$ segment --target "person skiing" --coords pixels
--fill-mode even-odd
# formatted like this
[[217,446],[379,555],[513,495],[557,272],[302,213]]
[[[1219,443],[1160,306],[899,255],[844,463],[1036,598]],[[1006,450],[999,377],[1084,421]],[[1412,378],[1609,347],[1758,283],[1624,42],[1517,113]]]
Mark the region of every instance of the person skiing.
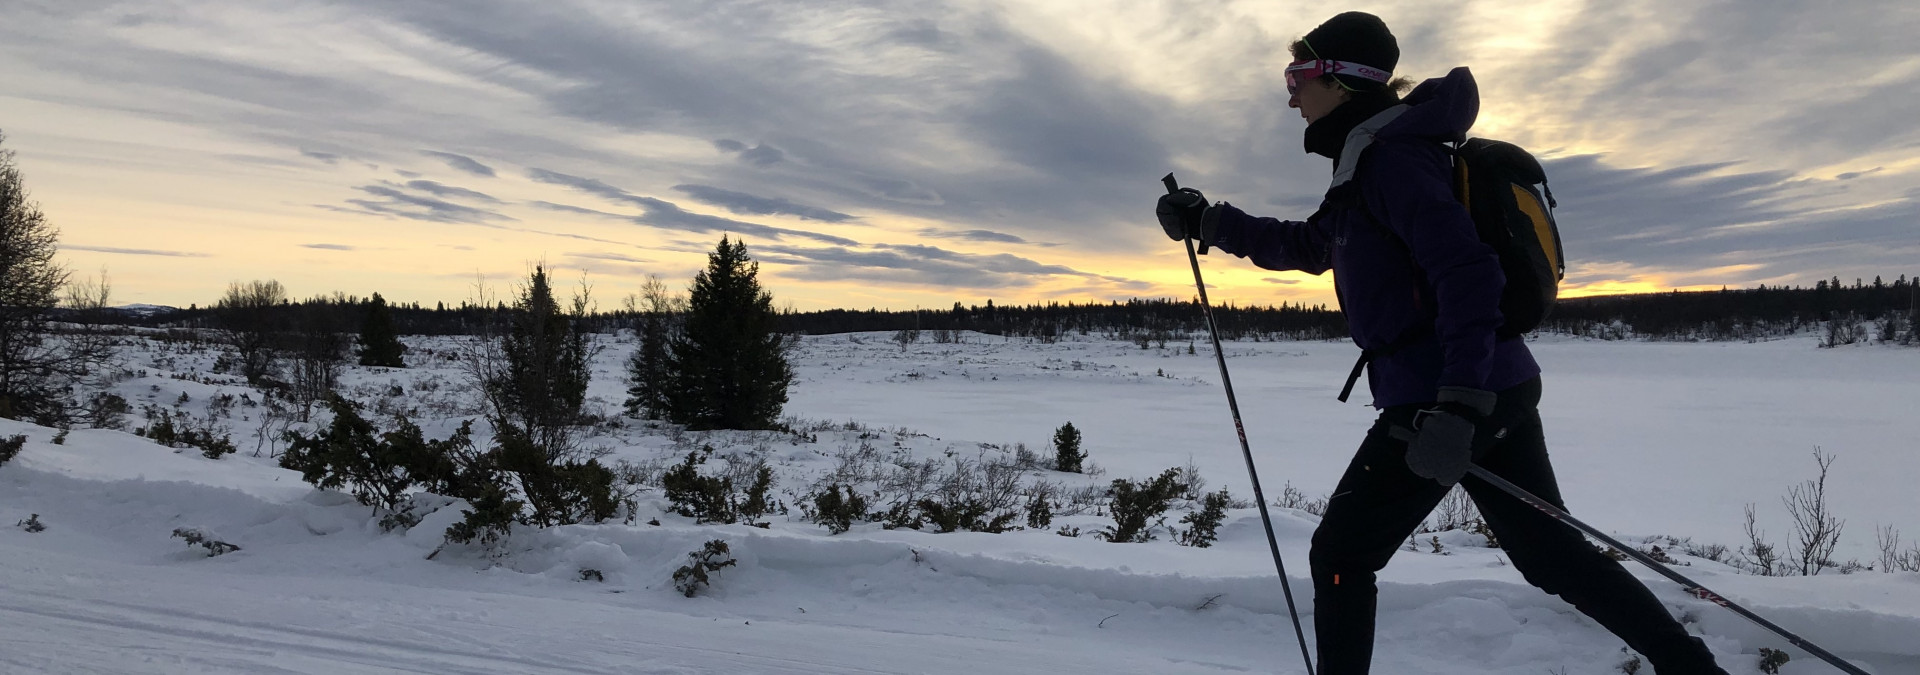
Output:
[[1471,462],[1565,509],[1549,459],[1537,406],[1542,392],[1539,366],[1522,339],[1499,335],[1504,275],[1495,251],[1480,240],[1469,212],[1455,199],[1447,143],[1463,141],[1478,114],[1478,88],[1466,67],[1424,82],[1401,98],[1410,81],[1391,77],[1399,57],[1398,42],[1380,18],[1360,11],[1336,15],[1291,45],[1293,60],[1284,71],[1292,106],[1306,119],[1305,151],[1334,159],[1332,186],[1317,212],[1300,222],[1252,216],[1226,202],[1212,203],[1192,188],[1162,196],[1155,213],[1171,239],[1195,239],[1271,270],[1334,271],[1337,293],[1354,342],[1364,350],[1363,362],[1378,416],[1336,487],[1312,539],[1310,557],[1320,675],[1365,674],[1371,665],[1377,597],[1376,574],[1456,483],[1464,486],[1512,562],[1529,583],[1563,599],[1625,641],[1662,675],[1725,675],[1701,640],[1687,633],[1648,588],[1571,528],[1465,472]]

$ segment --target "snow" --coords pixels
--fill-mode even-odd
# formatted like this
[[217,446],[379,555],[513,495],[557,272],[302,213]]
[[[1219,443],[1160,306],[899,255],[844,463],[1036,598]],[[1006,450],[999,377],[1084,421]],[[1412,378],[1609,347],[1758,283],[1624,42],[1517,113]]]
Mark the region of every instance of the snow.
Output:
[[[216,460],[114,430],[75,430],[55,445],[55,430],[0,419],[0,436],[26,434],[25,450],[0,470],[0,673],[1301,673],[1300,658],[1255,510],[1234,509],[1213,548],[1111,543],[1041,531],[939,534],[862,524],[837,537],[795,515],[773,517],[771,527],[693,524],[647,494],[633,522],[517,530],[497,557],[440,541],[462,504],[442,505],[409,531],[382,532],[373,513],[344,495],[315,490],[255,451],[260,408],[237,404],[221,416],[206,407],[216,396],[249,391],[214,368],[212,351],[142,342],[127,350],[128,372],[111,387],[136,404],[180,407],[229,427],[241,453]],[[1547,338],[1534,345],[1548,372],[1543,414],[1565,494],[1577,515],[1631,543],[1656,534],[1738,545],[1744,504],[1754,503],[1776,544],[1786,540],[1785,488],[1812,475],[1814,445],[1836,454],[1829,497],[1848,526],[1837,558],[1875,561],[1872,527],[1890,524],[1920,538],[1920,500],[1911,489],[1920,351],[1876,347],[1817,350],[1809,339],[1753,344],[1606,343]],[[1130,343],[1083,337],[1046,345],[968,333],[965,343],[894,346],[884,333],[807,337],[788,411],[802,419],[861,422],[873,431],[818,430],[811,440],[769,433],[674,434],[630,424],[590,438],[617,459],[677,461],[687,448],[712,443],[720,455],[766,451],[788,504],[834,464],[830,455],[864,441],[914,457],[973,456],[1020,443],[1041,452],[1055,427],[1072,420],[1105,478],[1045,475],[1072,488],[1194,463],[1214,487],[1250,496],[1209,346],[1141,350]],[[1445,555],[1403,550],[1383,574],[1376,673],[1619,673],[1620,643],[1560,601],[1525,584],[1500,553],[1462,532],[1445,532]],[[1269,500],[1288,484],[1314,497],[1330,488],[1372,416],[1366,406],[1332,401],[1355,352],[1342,343],[1229,343],[1229,362]],[[1755,577],[1695,558],[1680,572],[1878,674],[1920,672],[1920,574],[1870,572],[1787,578]],[[451,339],[417,340],[409,370],[351,369],[342,388],[361,400],[417,410],[428,435],[441,436],[474,413],[457,363],[424,355],[454,347]],[[1786,642],[1644,570],[1635,570],[1736,675],[1752,675],[1760,647],[1784,648]],[[1313,515],[1275,508],[1275,528],[1311,638],[1311,593],[1304,566]],[[693,549],[724,538],[738,561],[697,598],[682,597],[669,578]],[[615,411],[622,396],[619,366],[632,345],[612,342],[596,359],[595,404]],[[178,527],[199,528],[243,548],[214,558],[170,535]],[[1835,671],[1792,648],[1788,675]],[[1090,513],[1056,520],[1091,532],[1111,520]],[[38,534],[8,525],[35,512],[49,529]],[[605,582],[581,581],[581,569],[600,570]]]

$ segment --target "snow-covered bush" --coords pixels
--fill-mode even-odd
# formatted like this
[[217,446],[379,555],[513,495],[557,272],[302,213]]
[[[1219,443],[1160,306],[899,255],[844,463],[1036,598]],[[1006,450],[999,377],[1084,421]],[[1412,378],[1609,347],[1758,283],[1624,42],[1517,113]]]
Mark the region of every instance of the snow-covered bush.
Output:
[[730,477],[704,475],[699,471],[715,450],[709,445],[688,453],[684,461],[671,467],[661,475],[660,482],[674,511],[683,516],[695,518],[697,523],[733,523],[737,521],[737,504],[733,481]]
[[1618,670],[1627,675],[1636,675],[1642,670],[1644,665],[1641,656],[1633,653],[1627,648],[1623,647],[1621,650],[1623,654],[1623,659],[1617,666]]
[[22,435],[15,435],[0,440],[0,465],[3,465],[15,457],[22,449],[26,440],[26,436]]
[[866,502],[857,492],[850,488],[845,488],[837,483],[830,483],[826,488],[816,493],[812,498],[812,509],[808,516],[809,520],[827,528],[830,534],[836,535],[848,531],[855,520],[863,520],[866,516]]
[[1180,479],[1182,471],[1177,467],[1168,469],[1154,479],[1139,481],[1115,479],[1108,491],[1109,509],[1116,523],[1099,534],[1109,542],[1138,543],[1153,540],[1152,529],[1164,523],[1165,512],[1171,507],[1171,502],[1186,490]]
[[1180,522],[1189,525],[1189,529],[1176,533],[1177,542],[1182,545],[1200,548],[1208,548],[1217,538],[1218,527],[1223,523],[1231,498],[1225,487],[1219,491],[1207,494],[1202,498],[1202,509],[1184,515]]
[[210,459],[217,459],[236,450],[224,427],[218,425],[212,416],[196,419],[192,414],[184,412],[176,414],[164,408],[147,408],[148,425],[135,431],[136,435],[144,436],[166,447],[192,447],[200,449],[203,455]]
[[504,474],[518,479],[520,490],[530,511],[519,518],[523,523],[540,526],[550,526],[602,521],[615,517],[621,505],[614,489],[615,474],[593,458],[585,461],[553,461],[540,444],[513,426],[496,428],[495,448],[487,455]]
[[213,557],[240,550],[241,547],[218,539],[213,535],[197,528],[175,528],[172,533],[172,537],[184,539],[189,546],[202,546],[207,552],[207,557]]
[[347,489],[361,504],[391,511],[415,488],[464,498],[472,491],[460,475],[471,454],[470,427],[465,425],[444,440],[426,440],[420,428],[404,418],[396,421],[396,429],[382,433],[358,414],[359,405],[335,394],[326,402],[333,417],[327,428],[313,435],[293,434],[286,452],[279,458],[281,467],[301,472],[303,479],[321,489]]
[[1052,500],[1058,486],[1051,483],[1041,482],[1030,486],[1027,492],[1028,496],[1028,503],[1026,509],[1026,520],[1028,529],[1044,530],[1051,527],[1053,517]]
[[1763,647],[1759,649],[1760,658],[1759,665],[1761,672],[1771,675],[1778,675],[1781,667],[1790,661],[1790,655],[1784,651]]
[[726,542],[717,539],[706,542],[701,550],[689,553],[690,563],[677,569],[673,575],[675,587],[687,597],[694,597],[700,588],[710,586],[713,572],[726,567],[734,566],[737,561],[730,557],[730,549]]
[[922,518],[942,533],[964,530],[997,533],[1006,531],[1021,514],[1018,510],[1021,472],[1011,460],[983,455],[971,460],[959,457],[954,458],[951,469],[940,476],[939,486],[930,497],[919,500],[915,505],[920,510],[912,526],[917,529]]
[[88,427],[119,430],[126,428],[125,415],[131,412],[132,408],[124,397],[109,391],[101,391],[93,394],[83,402],[81,413]]

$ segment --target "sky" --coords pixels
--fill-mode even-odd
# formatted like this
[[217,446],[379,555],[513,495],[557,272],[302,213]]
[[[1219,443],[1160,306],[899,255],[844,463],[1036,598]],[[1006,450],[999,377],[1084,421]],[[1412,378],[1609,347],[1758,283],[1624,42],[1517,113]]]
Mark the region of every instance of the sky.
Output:
[[[633,0],[8,0],[0,5],[0,128],[34,199],[61,232],[62,261],[80,276],[109,275],[117,303],[210,304],[234,281],[277,278],[295,298],[339,292],[430,304],[497,295],[538,264],[588,284],[605,309],[653,274],[682,287],[724,234],[744,239],[777,303],[797,310],[1193,296],[1184,250],[1162,234],[1150,212],[1165,173],[1258,215],[1304,220],[1326,188],[1330,162],[1302,152],[1303,119],[1285,104],[1286,45],[1334,13],[1354,8],[1383,16],[1402,45],[1397,74],[1422,79],[1469,66],[1483,96],[1475,135],[1516,142],[1544,158],[1569,261],[1568,295],[1920,275],[1920,10],[1906,0],[1813,3],[1770,0],[1402,1],[1330,5],[1302,2],[1107,0],[848,0],[685,2]],[[1203,262],[1215,301],[1333,303],[1331,277],[1263,270],[1218,251]]]

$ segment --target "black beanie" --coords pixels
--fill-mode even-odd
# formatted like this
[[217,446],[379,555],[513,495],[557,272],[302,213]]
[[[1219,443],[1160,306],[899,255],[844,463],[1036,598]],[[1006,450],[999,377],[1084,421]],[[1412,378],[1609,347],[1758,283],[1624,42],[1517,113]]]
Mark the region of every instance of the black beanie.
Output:
[[[1303,37],[1310,49],[1305,56],[1328,60],[1351,62],[1390,72],[1396,68],[1400,52],[1395,38],[1381,18],[1368,13],[1353,11],[1339,14],[1321,24]],[[1385,84],[1350,75],[1334,75],[1349,88],[1360,90],[1383,88]]]

